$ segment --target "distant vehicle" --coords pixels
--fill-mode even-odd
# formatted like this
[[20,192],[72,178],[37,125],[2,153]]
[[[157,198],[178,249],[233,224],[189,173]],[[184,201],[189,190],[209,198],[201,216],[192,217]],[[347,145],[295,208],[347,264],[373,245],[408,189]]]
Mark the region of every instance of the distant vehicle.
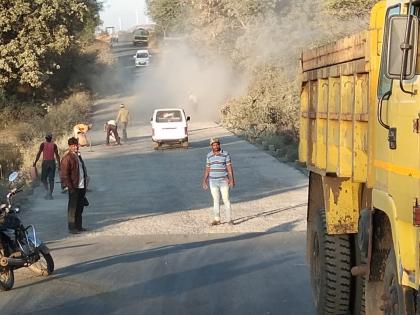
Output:
[[181,144],[183,148],[188,148],[188,122],[190,119],[190,117],[186,115],[183,109],[177,108],[171,108],[167,109],[157,109],[155,110],[151,119],[152,133],[152,140],[155,144],[155,150],[162,146],[162,144]]
[[149,24],[136,25],[134,29],[131,32],[131,39],[134,46],[138,46],[142,49],[147,49],[153,52],[158,52],[160,46],[163,41],[164,35],[162,28],[154,23],[147,23]]
[[148,50],[138,50],[134,56],[133,57],[135,61],[135,65],[136,67],[147,66],[149,65],[149,63],[151,55],[150,55]]
[[137,28],[137,29],[133,31],[133,45],[135,46],[148,47],[149,43],[149,37],[150,35],[149,30],[148,30],[144,28]]

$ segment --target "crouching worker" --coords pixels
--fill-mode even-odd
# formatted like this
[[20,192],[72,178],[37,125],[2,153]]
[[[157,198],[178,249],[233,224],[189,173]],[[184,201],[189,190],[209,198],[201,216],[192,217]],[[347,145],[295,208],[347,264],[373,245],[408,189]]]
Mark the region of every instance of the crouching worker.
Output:
[[73,131],[74,137],[78,139],[79,145],[80,146],[90,146],[91,144],[90,140],[89,140],[87,135],[88,131],[92,128],[92,124],[88,124],[80,123],[78,124],[77,124],[73,127]]
[[110,144],[109,140],[111,135],[112,134],[116,141],[119,146],[120,144],[120,138],[118,134],[117,125],[116,121],[114,120],[110,120],[105,124],[104,129],[106,133],[106,144],[108,145]]

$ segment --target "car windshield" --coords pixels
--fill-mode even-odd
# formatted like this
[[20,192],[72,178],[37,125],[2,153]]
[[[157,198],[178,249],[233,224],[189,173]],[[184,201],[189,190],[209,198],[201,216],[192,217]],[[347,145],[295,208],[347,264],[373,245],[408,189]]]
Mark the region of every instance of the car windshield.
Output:
[[137,56],[135,57],[140,58],[147,58],[148,56],[148,54],[146,53],[137,53]]
[[181,111],[177,110],[169,110],[167,111],[158,111],[156,114],[156,121],[157,123],[170,122],[181,122],[182,120],[182,118]]

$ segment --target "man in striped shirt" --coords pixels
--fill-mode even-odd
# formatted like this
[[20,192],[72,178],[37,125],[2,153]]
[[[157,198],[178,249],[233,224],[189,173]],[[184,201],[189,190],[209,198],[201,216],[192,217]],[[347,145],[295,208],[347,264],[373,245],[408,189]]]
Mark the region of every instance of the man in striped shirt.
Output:
[[222,196],[223,202],[225,206],[226,217],[229,224],[234,225],[231,216],[231,206],[229,198],[229,189],[233,187],[235,184],[233,173],[233,169],[230,155],[228,152],[221,149],[220,142],[217,138],[210,139],[211,152],[207,154],[206,165],[202,186],[206,191],[209,187],[213,198],[214,206],[213,205],[214,219],[211,225],[217,225],[221,223],[220,218],[220,193]]

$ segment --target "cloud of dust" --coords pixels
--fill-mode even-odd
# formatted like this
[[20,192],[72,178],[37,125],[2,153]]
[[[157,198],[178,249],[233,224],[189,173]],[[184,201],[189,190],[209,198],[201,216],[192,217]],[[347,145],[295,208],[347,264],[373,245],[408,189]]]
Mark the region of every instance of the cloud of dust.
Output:
[[137,74],[135,103],[142,107],[142,113],[151,112],[158,108],[183,108],[192,121],[218,121],[218,110],[228,98],[242,93],[242,89],[246,86],[245,82],[236,74],[229,62],[220,58],[215,58],[211,61],[205,60],[196,55],[184,44],[178,41],[162,48],[159,54],[152,55],[150,65],[146,68],[136,69]]
[[[241,73],[232,66],[231,59],[218,56],[211,58],[201,58],[189,46],[188,39],[167,41],[159,48],[159,52],[152,51],[151,64],[147,67],[135,69],[132,55],[124,57],[119,63],[120,69],[103,74],[102,78],[94,82],[100,89],[109,93],[118,89],[122,98],[130,96],[129,100],[122,100],[134,113],[135,119],[142,123],[148,122],[154,109],[161,108],[183,108],[193,121],[219,120],[219,110],[229,98],[246,96],[250,90],[254,75],[253,71],[257,65],[274,65],[280,69],[279,75],[291,81],[297,80],[300,52],[304,49],[320,44],[331,38],[347,35],[364,27],[364,21],[343,22],[322,12],[320,0],[301,0],[293,1],[283,0],[281,5],[274,15],[268,16],[247,29],[236,41],[235,49],[231,57],[245,70]],[[115,102],[103,108],[104,112],[112,112],[118,109]],[[128,46],[124,48],[134,52],[136,48]],[[125,38],[126,43],[130,43],[130,38]],[[190,98],[196,98],[195,104]],[[117,82],[118,88],[114,89]]]

